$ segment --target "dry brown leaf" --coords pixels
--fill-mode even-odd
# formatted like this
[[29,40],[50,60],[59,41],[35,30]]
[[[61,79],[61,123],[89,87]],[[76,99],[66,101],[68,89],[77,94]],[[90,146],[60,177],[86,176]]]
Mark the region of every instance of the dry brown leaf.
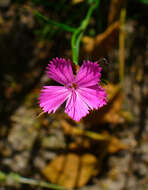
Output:
[[62,125],[60,126],[64,129],[64,133],[70,135],[68,134],[78,136],[83,136],[88,137],[95,140],[102,140],[100,141],[104,140],[103,141],[109,138],[108,137],[108,136],[104,134],[101,134],[85,130],[81,129],[76,126],[72,126],[71,124],[66,121],[62,120],[61,123]]
[[133,117],[131,113],[127,111],[122,110],[123,100],[123,95],[121,90],[120,92],[120,85],[117,85],[109,84],[105,86],[105,88],[107,93],[108,103],[106,107],[103,109],[99,111],[104,112],[103,116],[102,117],[101,122],[106,122],[115,124],[122,123],[125,121],[132,121]]
[[122,123],[124,120],[123,114],[119,114],[122,113],[122,108],[123,96],[121,91],[120,90],[120,85],[117,85],[109,84],[105,86],[108,102],[107,100],[107,105],[97,111],[94,111],[84,120],[88,123],[90,119],[91,124],[95,125],[99,123],[111,123],[115,124]]
[[128,146],[121,142],[118,138],[114,137],[111,137],[111,138],[108,148],[108,153],[112,154],[118,152],[118,151],[128,149]]
[[115,85],[110,83],[108,83],[108,84],[104,86],[105,90],[106,90],[108,103],[111,102],[120,91],[121,87],[120,88],[120,84]]
[[68,145],[68,147],[70,150],[74,150],[83,149],[81,148],[85,149],[89,149],[90,147],[90,142],[88,138],[84,139],[86,138],[78,137],[80,138],[76,138],[76,142],[73,142]]
[[108,137],[106,140],[102,141],[98,141],[101,150],[100,157],[102,158],[107,154],[113,154],[120,151],[121,150],[125,150],[129,148],[128,145],[124,144],[121,140],[116,137],[109,134],[108,132],[104,131],[104,133],[102,133]]
[[61,155],[57,157],[52,161],[51,160],[50,164],[45,167],[42,172],[45,177],[50,181],[53,183],[55,183],[63,186],[69,188],[80,187],[86,184],[93,175],[96,175],[97,171],[96,169],[97,161],[96,157],[94,155],[90,154],[85,154],[81,156],[77,155],[78,154],[68,153],[70,154],[62,155]]
[[94,38],[86,36],[84,36],[82,42],[83,40],[83,48],[81,56],[83,57],[83,55],[91,55],[96,57],[100,56],[104,56],[108,54],[106,53],[118,44],[119,22],[117,20],[116,22],[111,25],[102,33],[98,35]]
[[106,107],[107,110],[106,111],[103,115],[102,120],[101,118],[101,122],[106,123],[111,123],[116,124],[124,122],[124,118],[122,117],[120,113],[122,109],[123,97],[121,91]]

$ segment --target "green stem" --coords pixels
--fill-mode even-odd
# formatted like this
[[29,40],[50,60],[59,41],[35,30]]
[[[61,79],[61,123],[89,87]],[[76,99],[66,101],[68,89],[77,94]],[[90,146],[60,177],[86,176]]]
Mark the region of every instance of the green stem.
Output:
[[93,12],[98,6],[100,2],[100,0],[96,0],[95,3],[92,4],[89,9],[86,16],[83,21],[82,21],[80,25],[75,31],[72,36],[71,42],[72,50],[72,58],[73,62],[77,65],[78,64],[79,50],[80,42],[85,30],[86,30],[87,27],[89,23],[91,16]]
[[93,2],[92,4],[88,10],[88,11],[85,18],[84,19],[80,24],[81,25],[77,28],[76,29],[67,25],[53,21],[47,18],[41,14],[37,11],[35,9],[34,14],[39,17],[43,20],[48,23],[56,26],[61,28],[62,29],[73,33],[71,41],[72,53],[72,58],[73,62],[77,65],[78,64],[79,50],[81,40],[83,36],[84,32],[86,29],[88,25],[93,12],[98,6],[100,2],[100,0],[94,0],[94,4]]
[[65,188],[55,184],[51,184],[43,181],[32,179],[26,178],[21,176],[16,173],[5,174],[4,172],[0,171],[0,182],[4,182],[2,181],[7,182],[9,180],[10,180],[15,183],[27,184],[31,185],[38,186],[46,188],[48,188],[56,190],[69,190]]
[[77,60],[79,55],[79,50],[81,39],[84,33],[85,32],[81,32],[77,39],[76,44],[76,48],[77,52],[76,50],[77,54]]
[[78,54],[79,52],[78,51],[79,47],[77,46],[76,41],[78,35],[80,31],[78,30],[77,30],[73,33],[71,41],[72,52],[72,56],[73,64],[74,62],[77,66],[78,62]]
[[69,32],[73,32],[71,33],[75,32],[76,29],[65,24],[56,22],[52,20],[51,20],[48,18],[44,16],[37,11],[35,9],[34,14],[34,15],[40,18],[44,21],[48,23],[49,24],[51,24],[61,28],[62,29]]

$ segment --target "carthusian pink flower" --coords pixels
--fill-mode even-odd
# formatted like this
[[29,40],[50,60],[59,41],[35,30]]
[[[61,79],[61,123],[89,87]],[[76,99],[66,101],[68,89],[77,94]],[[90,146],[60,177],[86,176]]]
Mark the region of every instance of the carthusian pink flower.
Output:
[[97,62],[84,61],[77,74],[74,76],[70,60],[68,60],[61,58],[55,58],[48,64],[47,69],[47,73],[49,77],[53,79],[63,86],[44,86],[41,92],[39,99],[40,106],[44,112],[52,113],[51,112],[55,113],[56,110],[66,101],[65,111],[73,120],[78,121],[89,113],[90,110],[97,109],[105,105],[107,101],[106,97],[106,93],[103,88],[99,85],[101,74],[102,69]]

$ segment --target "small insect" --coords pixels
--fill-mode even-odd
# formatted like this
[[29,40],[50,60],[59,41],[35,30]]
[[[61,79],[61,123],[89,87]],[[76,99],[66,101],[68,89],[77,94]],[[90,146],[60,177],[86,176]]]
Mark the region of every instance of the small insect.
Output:
[[103,79],[106,78],[105,74],[107,73],[109,66],[109,61],[105,58],[100,58],[98,61],[99,65],[103,68],[102,73],[103,77],[101,78],[101,82],[105,84],[105,85],[108,84],[107,80]]
[[110,63],[109,62],[106,58],[99,58],[101,59],[97,60],[101,67],[102,66],[105,64],[105,65]]

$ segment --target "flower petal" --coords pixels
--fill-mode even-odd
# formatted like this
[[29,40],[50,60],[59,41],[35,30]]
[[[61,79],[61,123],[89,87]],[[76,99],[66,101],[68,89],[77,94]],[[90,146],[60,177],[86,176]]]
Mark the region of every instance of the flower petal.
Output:
[[87,87],[95,85],[100,81],[101,73],[102,68],[101,68],[97,62],[85,61],[84,61],[77,74],[76,77],[75,82],[76,80],[77,85],[85,87]]
[[67,60],[63,58],[56,58],[51,61],[50,60],[50,64],[48,64],[47,69],[47,73],[49,76],[51,78],[60,83],[64,85],[73,81],[74,79],[72,68],[70,61],[71,60]]
[[80,97],[78,93],[76,91],[72,91],[71,93],[71,97],[70,95],[67,101],[65,111],[73,120],[78,121],[83,117],[86,116],[89,112],[89,108],[83,101]]
[[62,103],[64,103],[64,101],[68,98],[69,92],[65,87],[61,86],[45,86],[42,88],[44,88],[41,92],[41,94],[39,98],[39,103],[41,108],[43,108],[43,111],[46,112],[51,113],[53,110],[54,114],[55,112]]
[[80,94],[79,95],[84,102],[88,105],[90,109],[97,109],[101,107],[107,103],[106,93],[104,89],[100,86],[98,85],[94,85],[96,86],[88,87],[90,88],[81,87],[76,91]]

